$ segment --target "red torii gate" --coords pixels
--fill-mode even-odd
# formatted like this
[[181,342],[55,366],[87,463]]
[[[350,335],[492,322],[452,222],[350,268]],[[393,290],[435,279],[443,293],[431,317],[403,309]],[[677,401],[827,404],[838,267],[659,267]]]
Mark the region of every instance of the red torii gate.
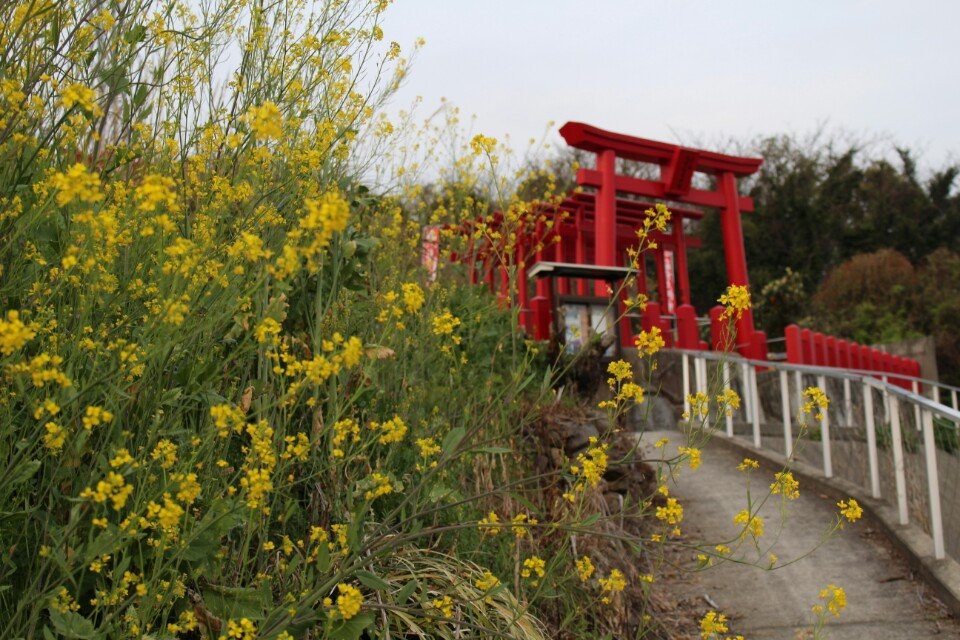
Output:
[[[664,264],[666,250],[675,253],[680,305],[676,306],[676,346],[692,349],[709,348],[699,340],[695,311],[691,304],[686,250],[700,246],[700,239],[686,236],[683,226],[684,218],[697,219],[709,214],[702,209],[719,209],[728,284],[749,286],[740,212],[754,211],[753,199],[739,194],[737,180],[757,172],[763,159],[733,156],[611,132],[582,123],[568,122],[559,131],[569,145],[596,154],[595,167],[577,171],[577,186],[590,191],[574,191],[558,203],[544,204],[535,209],[536,226],[519,234],[511,261],[517,268],[517,304],[523,326],[537,339],[550,338],[555,295],[570,297],[574,290],[584,299],[589,297],[588,279],[594,279],[594,297],[609,298],[607,280],[622,278],[628,264],[628,248],[636,246],[636,231],[656,201],[668,202],[672,214],[670,231],[650,234],[658,245],[654,252],[659,297],[673,288]],[[919,368],[914,362],[830,337],[803,331],[792,325],[786,332],[787,362],[849,367],[906,374]],[[504,304],[513,304],[507,268],[490,242],[476,246],[471,232],[478,223],[497,230],[503,221],[502,213],[464,225],[471,238],[465,253],[452,258],[468,264],[472,283],[483,278],[492,291],[497,289]],[[736,323],[736,350],[746,357],[764,361],[767,357],[766,333],[756,330],[752,311],[746,310]],[[675,344],[671,323],[661,315],[662,300],[649,302],[642,318],[643,329],[659,326],[669,347]],[[617,158],[655,165],[659,170],[658,181],[616,174]],[[710,309],[712,349],[726,348],[726,324],[719,317],[722,307]],[[617,310],[622,345],[632,345],[632,328],[622,306],[627,291],[622,290]],[[552,282],[538,277],[534,297],[529,296],[528,272],[538,264],[552,264]],[[713,177],[714,190],[695,188],[692,183],[695,172]],[[646,294],[645,259],[641,258],[636,280],[639,292]],[[528,265],[532,247],[534,266]]]
[[[577,185],[596,188],[596,265],[618,266],[615,235],[618,216],[617,193],[720,209],[723,245],[729,285],[749,286],[749,282],[740,216],[742,211],[753,211],[753,199],[738,194],[737,179],[756,173],[763,159],[733,156],[611,132],[579,122],[568,122],[559,131],[569,145],[597,154],[595,168],[578,170]],[[752,312],[746,311],[737,323],[737,341],[743,354],[760,357],[765,355],[765,347],[760,349],[756,338]],[[616,174],[616,158],[659,165],[660,180],[646,180]],[[716,191],[693,188],[692,182],[695,171],[716,176]],[[688,282],[683,242],[678,245],[678,270],[682,282]],[[682,234],[682,220],[673,225]]]

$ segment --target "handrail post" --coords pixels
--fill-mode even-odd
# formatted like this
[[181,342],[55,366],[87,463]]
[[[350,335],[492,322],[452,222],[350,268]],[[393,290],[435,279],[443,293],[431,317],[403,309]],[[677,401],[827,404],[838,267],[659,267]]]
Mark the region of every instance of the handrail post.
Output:
[[901,525],[906,525],[909,521],[903,451],[899,405],[897,398],[891,398],[890,415],[891,435],[893,451],[899,520]]
[[933,420],[932,412],[928,410],[922,410],[923,435],[930,507],[931,531],[934,543],[934,557],[939,560],[945,557],[944,537],[939,488]]
[[881,496],[879,471],[878,466],[878,455],[876,437],[874,407],[872,389],[865,381],[862,388],[864,403],[864,408],[865,424],[868,448],[868,457],[871,486],[871,496],[878,500]]
[[[702,391],[709,399],[709,391],[707,370],[708,366],[708,360],[705,358],[699,358],[699,368],[697,372],[700,377],[698,381],[698,391]],[[709,400],[705,405],[709,413]]]
[[779,375],[781,391],[781,399],[784,434],[785,454],[788,458],[792,456],[792,450],[793,442],[790,413],[789,390],[788,376],[786,370],[780,370]]
[[853,408],[851,383],[849,378],[844,378],[843,381],[844,405],[844,423],[846,427],[851,427],[853,422]]
[[803,373],[800,371],[794,371],[796,394],[796,410],[799,415],[800,409],[804,405],[803,399]]
[[757,376],[757,367],[753,365],[749,366],[750,374],[750,385],[752,401],[751,403],[753,408],[752,417],[753,443],[755,447],[760,448],[762,444],[760,424],[760,407]]
[[888,379],[885,375],[880,378],[884,384],[884,387],[882,391],[882,395],[884,410],[884,420],[889,423],[891,420],[891,416],[890,397],[886,387],[888,383]]
[[[823,453],[823,464],[824,474],[826,478],[833,478],[832,453],[830,439],[830,429],[829,408],[822,410],[821,429],[821,437]],[[817,378],[818,387],[826,394],[827,390],[826,385],[825,376],[819,375]]]
[[[914,403],[914,412],[915,426],[918,431],[921,429],[921,413],[920,406]],[[911,384],[911,389],[915,394],[919,394],[918,382],[915,379]]]
[[701,383],[700,369],[701,365],[701,358],[697,356],[694,356],[693,361],[693,369],[694,385],[695,393],[698,394],[702,392]]
[[683,353],[682,358],[682,375],[683,397],[683,401],[684,415],[689,415],[690,409],[689,394],[690,396],[690,383],[689,376],[690,372],[689,361],[690,356],[686,353]]
[[741,363],[741,373],[742,385],[744,393],[744,410],[746,421],[752,422],[752,394],[750,388],[751,383],[750,370],[750,366],[746,363]]
[[[723,384],[725,390],[731,388],[731,376],[729,363],[724,359],[721,364]],[[732,438],[734,434],[733,427],[733,423],[732,410],[726,407],[724,411],[725,417],[725,424],[727,436]]]
[[954,389],[955,390],[951,390],[951,399],[952,407],[954,410],[958,410],[958,395],[956,390]]

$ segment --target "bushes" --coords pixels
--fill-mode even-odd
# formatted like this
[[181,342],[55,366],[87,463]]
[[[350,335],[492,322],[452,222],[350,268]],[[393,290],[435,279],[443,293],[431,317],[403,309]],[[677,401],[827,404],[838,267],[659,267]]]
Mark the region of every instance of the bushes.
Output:
[[478,587],[487,567],[501,566],[503,556],[486,551],[475,528],[481,509],[502,509],[504,488],[477,502],[494,472],[508,480],[515,474],[508,440],[524,419],[517,398],[541,391],[531,384],[525,349],[504,349],[515,338],[514,322],[487,297],[447,283],[427,288],[397,249],[378,241],[372,221],[387,208],[356,179],[362,146],[388,130],[373,116],[406,68],[396,45],[381,44],[380,3],[329,3],[312,14],[299,3],[208,2],[198,14],[186,6],[137,0],[109,4],[94,0],[70,7],[47,3],[8,4],[2,11],[0,215],[0,364],[5,385],[0,432],[0,528],[7,552],[0,568],[0,637],[357,637],[371,625],[448,637],[456,626],[521,637],[543,637],[541,626],[519,602],[525,588]]
[[957,336],[960,332],[956,319],[960,313],[960,256],[947,249],[937,249],[915,267],[901,254],[889,249],[858,255],[843,263],[831,272],[813,297],[814,306],[812,324],[824,330],[865,343],[893,342],[931,334],[936,342],[938,368],[944,380],[955,380],[960,373],[960,350]]

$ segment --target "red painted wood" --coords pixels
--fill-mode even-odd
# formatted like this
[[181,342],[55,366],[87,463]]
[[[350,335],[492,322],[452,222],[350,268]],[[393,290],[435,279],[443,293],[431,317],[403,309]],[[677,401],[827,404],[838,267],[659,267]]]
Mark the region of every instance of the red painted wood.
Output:
[[[617,176],[615,182],[615,191],[656,199],[669,199],[670,195],[662,182],[624,176]],[[682,198],[683,202],[694,205],[721,208],[725,206],[726,200],[722,193],[715,191],[708,191],[696,189],[690,189]],[[584,187],[601,188],[603,177],[600,171],[587,169],[580,169],[577,174],[577,184]],[[742,195],[740,205],[740,210],[746,212],[753,212],[755,207],[752,198]]]
[[560,133],[568,144],[576,148],[597,152],[610,148],[620,157],[638,161],[660,164],[669,164],[678,149],[686,149],[697,154],[696,170],[706,173],[732,172],[740,176],[752,174],[758,170],[763,160],[759,158],[740,157],[706,151],[685,148],[674,144],[659,142],[628,135],[608,131],[579,122],[568,122],[560,129]]
[[786,358],[788,363],[797,364],[804,364],[803,353],[800,328],[795,324],[791,324],[786,327],[784,332],[786,353]]
[[825,340],[826,360],[828,367],[838,367],[837,348],[837,339],[833,336],[827,336]]
[[699,333],[697,323],[696,312],[693,306],[688,304],[682,304],[678,306],[676,313],[677,319],[677,343],[680,348],[687,349],[697,349],[700,343]]
[[850,368],[849,345],[846,340],[841,339],[836,341],[837,362],[837,366],[845,369]]

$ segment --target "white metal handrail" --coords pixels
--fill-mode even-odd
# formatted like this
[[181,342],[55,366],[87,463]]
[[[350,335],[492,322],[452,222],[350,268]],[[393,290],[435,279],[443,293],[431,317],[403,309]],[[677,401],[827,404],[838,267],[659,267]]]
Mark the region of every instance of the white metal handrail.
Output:
[[[746,421],[751,425],[753,445],[762,449],[761,424],[761,407],[757,379],[758,370],[772,370],[778,373],[783,424],[784,449],[788,457],[793,454],[793,429],[790,405],[790,388],[789,373],[793,373],[797,403],[802,404],[803,375],[815,376],[817,387],[827,394],[827,379],[842,382],[844,399],[842,410],[845,426],[853,425],[852,387],[858,383],[863,394],[863,413],[868,453],[869,489],[872,498],[881,499],[878,448],[873,399],[873,391],[879,392],[883,400],[883,415],[890,426],[898,515],[901,524],[907,524],[909,520],[903,437],[899,402],[913,407],[915,428],[922,433],[925,472],[930,515],[930,530],[936,559],[946,557],[934,424],[934,415],[945,419],[956,433],[960,430],[960,411],[916,392],[908,390],[882,379],[884,372],[879,372],[747,359],[735,354],[681,349],[669,349],[682,356],[682,378],[685,412],[690,411],[691,380],[691,358],[694,385],[697,392],[708,392],[708,360],[717,363],[722,384],[728,388],[732,382],[731,369],[740,368],[744,395],[742,402]],[[829,411],[823,411],[820,428],[824,477],[831,478],[834,474]],[[732,438],[734,434],[732,415],[725,415],[725,433]]]

